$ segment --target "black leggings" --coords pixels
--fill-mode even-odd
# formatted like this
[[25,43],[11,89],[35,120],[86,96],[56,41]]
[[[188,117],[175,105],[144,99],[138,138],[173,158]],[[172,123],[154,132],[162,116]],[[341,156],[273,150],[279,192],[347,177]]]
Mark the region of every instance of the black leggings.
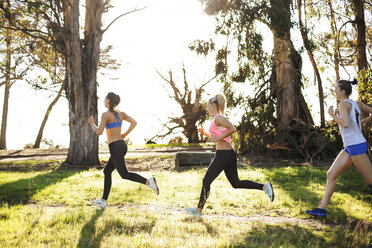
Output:
[[215,156],[212,161],[208,168],[206,173],[203,179],[203,184],[199,202],[198,204],[198,208],[203,208],[209,195],[210,189],[210,185],[219,174],[224,170],[226,176],[233,188],[238,188],[255,189],[262,190],[263,184],[256,183],[248,180],[239,180],[237,170],[237,160],[235,152],[232,148],[231,150],[217,150]]
[[109,144],[110,155],[111,155],[107,164],[103,171],[104,173],[104,192],[102,198],[106,200],[109,195],[112,183],[112,171],[116,168],[118,172],[123,179],[128,179],[128,180],[144,184],[146,184],[147,179],[135,173],[130,173],[127,169],[125,163],[124,157],[127,151],[127,146],[124,140],[119,140]]

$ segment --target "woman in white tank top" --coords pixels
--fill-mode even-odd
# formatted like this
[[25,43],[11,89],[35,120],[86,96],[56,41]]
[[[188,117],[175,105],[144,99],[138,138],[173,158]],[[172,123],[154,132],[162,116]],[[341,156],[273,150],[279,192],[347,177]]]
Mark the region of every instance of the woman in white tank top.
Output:
[[[349,99],[349,97],[352,91],[352,84],[356,84],[357,80],[351,81],[342,80],[337,83],[335,91],[337,99],[339,102],[337,110],[335,113],[332,105],[328,110],[328,112],[339,127],[345,148],[339,154],[328,171],[327,172],[327,182],[324,197],[317,209],[307,210],[306,213],[317,216],[326,216],[328,203],[334,191],[336,184],[336,178],[353,164],[362,176],[366,183],[372,186],[372,166],[367,154],[368,150],[365,138],[363,136],[361,129],[361,123],[364,122],[360,120],[361,112],[372,114],[372,107],[369,106],[361,102],[356,102]],[[371,115],[368,119],[371,119]]]

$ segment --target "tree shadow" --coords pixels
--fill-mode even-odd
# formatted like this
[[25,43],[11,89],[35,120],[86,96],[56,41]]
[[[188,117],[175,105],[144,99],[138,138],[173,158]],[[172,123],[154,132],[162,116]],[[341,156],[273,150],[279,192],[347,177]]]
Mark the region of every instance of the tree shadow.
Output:
[[325,236],[330,234],[328,229],[323,232],[319,232],[319,230],[312,229],[296,225],[284,224],[282,225],[259,224],[254,224],[248,235],[240,242],[234,242],[228,245],[228,247],[367,247],[369,243],[368,239],[362,239],[359,237],[367,237],[369,230],[364,228],[349,230],[351,229],[345,229],[341,227],[337,227],[333,232],[332,238],[327,237]]
[[220,234],[219,233],[217,229],[216,229],[204,219],[199,217],[188,216],[188,217],[183,218],[183,221],[189,223],[195,223],[195,222],[203,224],[206,228],[207,232],[212,236],[216,236]]
[[152,230],[156,223],[155,219],[149,223],[137,223],[133,225],[129,225],[121,220],[114,217],[104,221],[103,226],[100,231],[97,232],[96,227],[96,223],[98,219],[103,213],[105,209],[97,209],[95,214],[92,216],[91,220],[86,223],[82,229],[80,235],[79,241],[77,246],[78,248],[89,247],[100,247],[103,239],[107,235],[105,234],[113,233],[116,235],[122,235],[120,234],[131,235],[142,232],[151,233]]
[[29,178],[20,179],[12,182],[5,183],[0,185],[0,193],[1,191],[0,200],[0,204],[6,203],[10,206],[18,204],[23,204],[29,202],[33,195],[49,186],[57,183],[61,181],[66,178],[70,177],[82,170],[77,170],[62,168],[60,166],[54,170],[50,171],[46,173],[37,175],[33,177]]

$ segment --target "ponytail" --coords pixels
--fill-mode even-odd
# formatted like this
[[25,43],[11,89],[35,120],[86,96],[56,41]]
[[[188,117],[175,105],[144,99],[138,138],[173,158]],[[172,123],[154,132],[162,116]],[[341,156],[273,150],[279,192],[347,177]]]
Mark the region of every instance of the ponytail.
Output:
[[210,104],[216,104],[217,110],[223,114],[224,114],[225,110],[226,102],[225,97],[221,94],[217,94],[216,96],[211,98],[209,101]]
[[109,110],[112,112],[114,112],[114,108],[120,103],[120,96],[112,92],[109,92],[106,97],[109,101]]
[[340,89],[340,90],[344,90],[347,97],[351,95],[352,91],[352,89],[351,85],[356,85],[358,83],[357,79],[352,80],[354,81],[342,80],[338,81],[338,83],[337,83]]

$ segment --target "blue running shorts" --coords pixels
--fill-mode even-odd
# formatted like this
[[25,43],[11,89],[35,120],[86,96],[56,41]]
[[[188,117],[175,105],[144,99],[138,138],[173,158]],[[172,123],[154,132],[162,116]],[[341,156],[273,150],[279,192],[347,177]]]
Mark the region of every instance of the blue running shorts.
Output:
[[348,146],[344,149],[350,156],[354,156],[363,154],[367,153],[368,149],[367,144],[366,142],[358,144],[349,146]]

